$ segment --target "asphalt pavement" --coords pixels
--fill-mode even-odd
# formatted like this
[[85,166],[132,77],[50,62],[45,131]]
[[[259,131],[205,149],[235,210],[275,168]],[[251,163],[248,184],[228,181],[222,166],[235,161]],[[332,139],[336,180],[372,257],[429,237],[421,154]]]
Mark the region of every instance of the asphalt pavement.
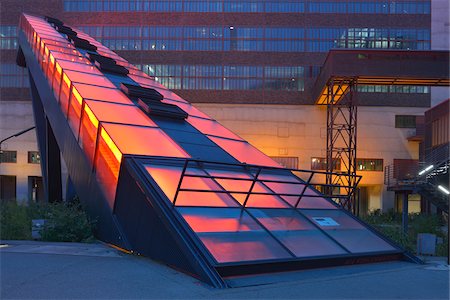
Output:
[[54,243],[23,241],[2,241],[0,245],[0,299],[449,299],[449,268],[444,258],[425,257],[426,264],[422,265],[405,262],[392,262],[338,267],[256,276],[242,277],[229,280],[229,284],[232,288],[216,289],[169,267],[146,258],[125,254],[104,244]]

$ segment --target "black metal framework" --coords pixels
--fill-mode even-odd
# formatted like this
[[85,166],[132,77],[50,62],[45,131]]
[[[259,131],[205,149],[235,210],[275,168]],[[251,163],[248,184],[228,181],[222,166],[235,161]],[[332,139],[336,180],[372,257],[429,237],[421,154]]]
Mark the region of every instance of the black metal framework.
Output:
[[[349,202],[356,192],[356,188],[362,177],[355,174],[350,175],[337,172],[320,171],[297,169],[291,169],[263,166],[244,164],[246,165],[228,163],[216,162],[192,159],[185,159],[183,167],[172,204],[176,207],[176,201],[180,192],[198,192],[211,193],[242,194],[246,196],[242,208],[246,207],[248,200],[251,195],[260,195],[297,197],[296,205],[288,205],[297,209],[308,187],[313,190],[318,194],[314,195],[307,194],[310,197],[325,198],[335,205],[342,206],[341,203],[345,203]],[[216,181],[219,179],[231,180],[245,182],[252,182],[248,191],[213,190],[207,189],[182,188],[183,180],[187,177],[206,178],[214,181],[220,187],[221,185]],[[216,167],[233,167],[246,172],[250,178],[240,178],[233,176],[214,176],[205,171],[205,175],[193,174],[185,173],[189,166],[194,167],[200,167],[205,164]],[[265,186],[270,192],[256,192],[252,190],[257,182],[261,183],[268,182],[284,184],[296,185],[300,187],[301,193],[280,193],[272,191],[269,187]],[[282,171],[281,175],[296,175],[299,181],[295,182],[291,181],[260,179],[259,176],[264,171]],[[321,183],[320,176],[328,176],[330,175],[337,179],[338,183]],[[350,177],[351,185],[346,185],[343,181]],[[343,189],[344,193],[340,194],[336,194],[336,189]],[[318,191],[317,188],[325,191],[325,193]],[[332,201],[339,198],[339,202]],[[308,178],[305,182],[302,178]],[[331,194],[326,192],[331,190]],[[281,173],[272,173],[279,175]],[[315,177],[317,181],[313,180]]]
[[[326,193],[332,196],[334,200],[339,202],[344,208],[355,213],[356,205],[356,196],[355,189],[359,181],[356,175],[357,164],[356,163],[357,129],[357,109],[355,93],[357,85],[356,79],[348,78],[336,79],[332,78],[327,85],[327,135],[326,156],[327,166],[326,183],[329,189]],[[337,161],[341,162],[343,169],[337,174],[332,172],[337,169],[335,165]],[[338,190],[341,194],[341,189],[347,197],[339,198],[333,196]]]

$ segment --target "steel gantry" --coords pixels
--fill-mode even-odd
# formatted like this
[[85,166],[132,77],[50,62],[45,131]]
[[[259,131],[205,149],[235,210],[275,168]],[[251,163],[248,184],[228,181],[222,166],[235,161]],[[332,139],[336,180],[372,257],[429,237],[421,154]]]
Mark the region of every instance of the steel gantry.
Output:
[[[356,176],[357,125],[357,116],[356,93],[357,80],[353,78],[347,78],[335,79],[333,78],[328,82],[326,91],[327,119],[327,125],[326,166],[327,170],[326,179],[326,183],[329,188],[328,194],[333,195],[345,195],[349,197],[340,197],[336,199],[343,207],[350,211],[355,212],[355,201],[356,193],[354,192],[359,180]],[[341,187],[336,191],[336,185]],[[343,164],[343,168],[339,168],[340,164]]]

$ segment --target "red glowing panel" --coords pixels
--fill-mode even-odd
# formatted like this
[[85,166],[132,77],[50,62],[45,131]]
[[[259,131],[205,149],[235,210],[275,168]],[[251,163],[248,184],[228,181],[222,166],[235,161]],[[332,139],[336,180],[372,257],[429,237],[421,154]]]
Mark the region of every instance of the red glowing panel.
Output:
[[281,167],[280,165],[248,143],[247,142],[230,140],[222,138],[209,136],[209,138],[232,156],[242,163],[253,164],[257,165],[277,167]]
[[93,84],[104,87],[115,88],[115,85],[105,77],[103,76],[92,75],[90,74],[73,71],[68,70],[63,72],[69,77],[72,82],[75,82],[89,84]]
[[[52,82],[52,88],[56,99],[59,99],[59,96],[62,79],[62,69],[57,63],[55,66],[55,71],[53,77],[54,75]],[[49,82],[51,79],[52,78],[48,78]]]
[[221,263],[243,261],[251,261],[271,259],[291,258],[292,256],[251,218],[246,212],[240,209],[202,208],[178,208],[178,209],[189,225],[198,235],[200,239],[216,260],[217,262]]
[[179,157],[186,158],[190,157],[187,153],[159,128],[143,127],[128,125],[103,123],[103,126],[122,153],[129,154],[155,156]]
[[78,83],[74,83],[74,85],[77,89],[82,97],[85,99],[99,100],[107,102],[118,103],[122,104],[133,105],[133,102],[126,97],[121,91],[117,89],[107,88],[102,87],[93,85]]
[[81,55],[76,49],[71,49],[63,47],[60,47],[52,45],[48,45],[47,47],[53,54],[53,52],[66,54],[78,56],[82,56]]
[[60,60],[62,60],[80,63],[86,64],[90,64],[89,60],[88,60],[84,57],[67,54],[56,52],[52,52],[51,55],[60,62]]
[[57,63],[61,66],[64,71],[68,70],[82,72],[88,73],[96,75],[103,75],[95,66],[87,64],[71,62],[71,61],[58,60]]
[[250,231],[259,231],[263,229],[245,212],[239,209],[195,208],[178,208],[178,210],[194,232],[200,233],[213,232],[227,232]]
[[87,100],[86,104],[100,122],[122,123],[126,124],[143,126],[152,127],[157,127],[157,125],[146,115],[140,109],[135,106],[128,105],[124,105],[113,103],[99,101],[95,101]]
[[217,122],[213,120],[209,120],[193,117],[189,117],[187,120],[190,124],[201,132],[205,134],[223,137],[232,139],[241,140],[243,140],[241,138],[229,130],[227,129]]
[[290,206],[284,202],[280,197],[276,195],[272,195],[274,191],[271,191],[261,183],[256,183],[252,191],[254,193],[268,193],[268,195],[261,194],[257,195],[254,194],[250,195],[247,201],[246,207],[277,208],[286,208]]

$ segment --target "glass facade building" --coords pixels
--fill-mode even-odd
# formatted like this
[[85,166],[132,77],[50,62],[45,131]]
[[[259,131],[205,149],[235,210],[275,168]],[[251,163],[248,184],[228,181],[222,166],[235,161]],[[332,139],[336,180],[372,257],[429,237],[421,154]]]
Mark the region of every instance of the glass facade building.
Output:
[[[183,0],[149,1],[141,0],[62,0],[51,6],[44,3],[41,8],[33,7],[32,11],[38,14],[58,16],[69,24],[75,25],[100,42],[138,66],[147,73],[191,102],[301,104],[313,104],[309,93],[328,50],[336,48],[363,49],[397,49],[430,50],[431,4],[430,0],[404,1],[350,1],[323,1],[297,0],[275,1],[249,0],[213,0],[209,1]],[[399,94],[416,94],[422,102],[429,101],[429,89],[416,87],[360,86],[358,92],[365,94],[381,94],[391,99],[392,105],[403,105],[395,100]],[[14,89],[11,97],[17,95],[20,89],[27,88],[27,76],[22,70],[12,67],[10,62],[2,62],[2,75],[0,79],[0,88]],[[2,18],[0,29],[0,47],[2,52],[17,49],[17,14]]]

